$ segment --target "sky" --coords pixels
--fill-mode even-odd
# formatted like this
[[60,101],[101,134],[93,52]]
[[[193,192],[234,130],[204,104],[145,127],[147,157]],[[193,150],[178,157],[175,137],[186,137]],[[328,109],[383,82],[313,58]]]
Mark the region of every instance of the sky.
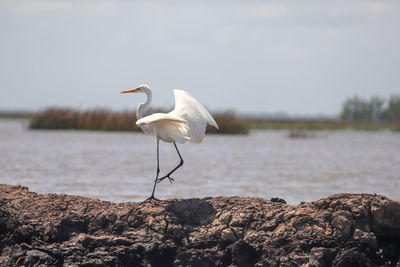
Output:
[[145,83],[152,87],[154,107],[173,107],[174,99],[172,89],[185,89],[212,111],[234,110],[240,113],[268,113],[283,112],[294,115],[333,115],[338,114],[345,98],[357,95],[367,98],[376,95],[387,97],[394,93],[400,93],[400,1],[391,0],[283,1],[213,1],[209,0],[197,1],[131,1],[79,0],[17,1],[1,0],[0,8],[0,110],[28,110],[35,111],[51,106],[75,107],[83,109],[101,107],[118,110],[133,109],[144,100],[144,96],[119,94],[123,90]]

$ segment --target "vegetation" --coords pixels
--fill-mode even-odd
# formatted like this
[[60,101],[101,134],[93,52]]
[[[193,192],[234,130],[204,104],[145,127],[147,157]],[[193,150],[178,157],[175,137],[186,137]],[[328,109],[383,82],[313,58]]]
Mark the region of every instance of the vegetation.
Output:
[[383,121],[400,122],[400,95],[392,95],[387,102],[383,98],[376,96],[371,97],[369,100],[364,99],[357,96],[348,99],[344,102],[340,116],[342,120],[349,121]]
[[399,122],[400,120],[400,95],[392,95],[389,100],[388,103],[388,105],[385,111],[386,118],[391,121],[395,121]]
[[233,111],[226,111],[226,112],[214,114],[213,116],[217,123],[219,127],[219,129],[209,126],[207,128],[207,132],[210,133],[227,133],[244,134],[248,134],[250,127],[250,126],[246,121],[246,120],[238,118]]
[[[35,115],[30,122],[30,128],[35,129],[68,129],[91,130],[124,131],[139,131],[139,128],[135,125],[136,117],[136,112],[132,111],[118,112],[114,112],[104,109],[99,109],[83,111],[80,111],[68,108],[49,108]],[[243,134],[247,134],[249,130],[248,126],[244,122],[237,118],[233,112],[225,112],[213,115],[220,128],[219,131],[212,127],[208,127],[207,131],[213,133]],[[163,112],[160,110],[154,110],[148,113],[159,112]]]
[[4,112],[0,112],[0,118],[3,119],[30,119],[33,117],[33,113],[29,112],[19,111],[2,111]]
[[323,120],[315,119],[303,120],[297,119],[273,120],[275,119],[267,120],[262,120],[249,120],[250,128],[255,129],[271,129],[280,130],[287,129],[294,132],[298,130],[341,130],[345,129],[362,130],[383,130],[385,129],[395,131],[400,131],[400,122],[378,121],[348,121],[331,119],[327,119]]
[[124,131],[138,130],[134,123],[136,120],[136,116],[134,112],[113,112],[103,109],[98,109],[86,111],[82,111],[66,108],[49,108],[35,115],[30,122],[30,128],[35,129],[69,129],[92,130]]
[[[376,130],[387,129],[395,131],[400,131],[400,121],[376,120],[357,120],[317,119],[257,119],[249,117],[245,118],[238,117],[234,112],[230,111],[215,113],[213,115],[219,126],[219,130],[212,127],[207,128],[207,133],[243,134],[247,134],[250,129],[287,129],[295,133],[302,130],[339,130],[344,129],[367,130]],[[134,111],[115,112],[105,109],[100,109],[81,111],[68,108],[49,108],[33,116],[30,123],[30,128],[35,129],[68,129],[91,130],[122,131],[139,131],[140,129],[135,125],[136,115]],[[154,110],[148,113],[157,112],[163,112],[163,110]]]
[[[343,129],[366,130],[377,130],[386,129],[394,131],[400,131],[400,95],[393,95],[387,100],[376,96],[367,100],[357,96],[347,99],[343,104],[339,119],[259,119],[252,117],[238,117],[234,112],[229,111],[212,114],[220,127],[219,131],[212,127],[207,127],[207,132],[212,133],[241,134],[247,134],[250,129],[288,129],[293,136],[301,136],[305,130],[339,130]],[[140,129],[135,125],[136,117],[136,111],[129,111],[117,112],[104,109],[98,109],[81,111],[69,108],[48,108],[36,114],[25,112],[15,112],[1,113],[0,118],[19,118],[30,119],[30,128],[35,129],[68,129],[91,130],[122,131],[139,131]],[[166,112],[163,110],[153,110],[148,113],[154,112]]]

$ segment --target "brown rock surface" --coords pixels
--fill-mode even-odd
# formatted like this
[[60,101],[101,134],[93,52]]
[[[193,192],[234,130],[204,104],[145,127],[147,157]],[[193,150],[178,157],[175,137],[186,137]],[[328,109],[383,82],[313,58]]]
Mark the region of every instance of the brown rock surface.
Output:
[[0,266],[303,266],[400,266],[400,203],[382,196],[365,194],[337,194],[317,201],[295,205],[288,205],[259,198],[225,197],[194,199],[183,199],[160,201],[154,204],[124,203],[114,203],[81,197],[61,194],[40,194],[29,192],[26,187],[18,186],[0,185]]

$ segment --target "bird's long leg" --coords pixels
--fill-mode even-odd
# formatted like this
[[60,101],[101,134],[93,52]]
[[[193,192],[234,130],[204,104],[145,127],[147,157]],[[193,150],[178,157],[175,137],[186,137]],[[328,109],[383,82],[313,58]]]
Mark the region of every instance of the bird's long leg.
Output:
[[154,181],[154,184],[151,196],[144,201],[143,203],[145,202],[149,202],[157,199],[154,196],[155,191],[157,183],[158,183],[158,177],[160,172],[159,163],[159,140],[160,139],[156,138],[157,155],[157,170],[156,177]]
[[167,178],[168,178],[171,183],[175,180],[170,176],[170,175],[183,165],[184,162],[180,153],[175,142],[173,143],[175,147],[177,152],[180,159],[180,163],[171,171],[166,175],[162,177],[157,179],[157,183],[161,182],[162,181]]

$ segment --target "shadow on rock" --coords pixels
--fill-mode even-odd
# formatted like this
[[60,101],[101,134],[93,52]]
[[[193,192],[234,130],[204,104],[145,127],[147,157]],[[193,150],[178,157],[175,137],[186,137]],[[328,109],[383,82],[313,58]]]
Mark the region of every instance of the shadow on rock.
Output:
[[211,203],[207,202],[206,199],[189,199],[187,200],[173,200],[166,205],[165,208],[170,214],[174,216],[179,224],[185,225],[189,225],[195,227],[208,224],[214,220],[217,211],[214,208]]

